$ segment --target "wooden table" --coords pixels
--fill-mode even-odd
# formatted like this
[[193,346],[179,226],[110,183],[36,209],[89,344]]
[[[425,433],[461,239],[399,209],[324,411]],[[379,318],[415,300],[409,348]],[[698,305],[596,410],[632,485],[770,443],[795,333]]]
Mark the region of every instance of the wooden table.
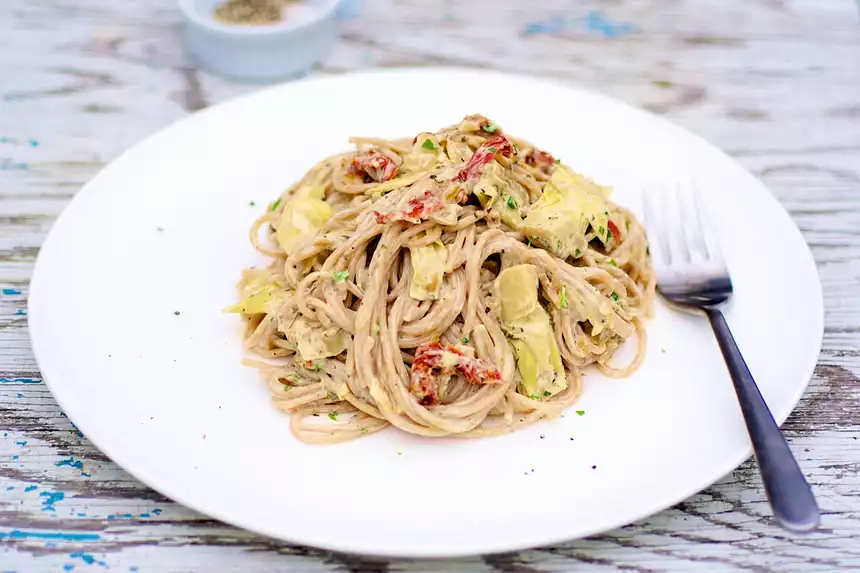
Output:
[[709,489],[649,519],[591,538],[526,552],[438,562],[368,559],[293,546],[232,528],[169,501],[136,481],[92,446],[63,414],[42,382],[27,339],[27,285],[39,247],[55,218],[84,183],[126,148],[153,131],[193,111],[254,89],[199,71],[182,57],[180,18],[173,0],[2,0],[0,8],[0,334],[0,571],[35,572],[106,570],[151,572],[408,571],[860,571],[860,246],[860,27],[854,2],[813,0],[597,2],[543,1],[538,2],[383,0],[348,3],[342,38],[320,72],[337,73],[370,67],[445,65],[487,67],[554,77],[614,96],[662,114],[714,142],[764,180],[790,212],[814,251],[823,285],[827,312],[824,346],[814,380],[783,430],[819,498],[824,515],[821,531],[805,536],[790,535],[774,526],[755,465],[750,461]]

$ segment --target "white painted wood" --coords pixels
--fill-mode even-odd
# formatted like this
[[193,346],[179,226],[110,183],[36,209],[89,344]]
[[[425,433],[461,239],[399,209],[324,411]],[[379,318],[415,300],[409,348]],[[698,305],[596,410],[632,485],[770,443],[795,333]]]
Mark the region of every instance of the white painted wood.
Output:
[[606,534],[546,549],[442,562],[367,559],[292,546],[231,528],[173,503],[138,483],[77,433],[42,383],[26,337],[27,285],[37,250],[56,216],[89,178],[136,140],[195,110],[259,87],[233,83],[194,69],[182,56],[180,18],[172,0],[6,0],[0,3],[0,289],[0,377],[0,571],[37,572],[100,570],[155,572],[404,571],[860,571],[860,174],[860,30],[856,4],[850,0],[585,2],[546,0],[519,3],[394,0],[351,1],[341,40],[320,72],[335,73],[375,66],[434,65],[489,67],[556,78],[602,92],[665,115],[719,145],[765,181],[792,214],[813,249],[824,286],[827,313],[824,346],[815,379],[784,429],[825,513],[820,532],[794,537],[774,527],[755,465],[751,461],[705,491],[656,516]]

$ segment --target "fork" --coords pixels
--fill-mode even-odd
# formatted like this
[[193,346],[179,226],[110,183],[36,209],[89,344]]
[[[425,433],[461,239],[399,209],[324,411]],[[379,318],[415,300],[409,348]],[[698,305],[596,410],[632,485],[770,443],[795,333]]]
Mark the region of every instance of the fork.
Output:
[[702,310],[709,320],[732,379],[759,466],[766,493],[777,521],[786,529],[796,532],[806,532],[815,529],[819,522],[820,512],[814,496],[760,392],[743,358],[720,308],[733,295],[732,282],[711,228],[705,219],[701,197],[695,188],[686,193],[680,185],[675,187],[674,199],[669,192],[643,193],[645,224],[648,233],[653,239],[650,243],[653,264],[657,277],[657,290],[669,302],[680,307]]

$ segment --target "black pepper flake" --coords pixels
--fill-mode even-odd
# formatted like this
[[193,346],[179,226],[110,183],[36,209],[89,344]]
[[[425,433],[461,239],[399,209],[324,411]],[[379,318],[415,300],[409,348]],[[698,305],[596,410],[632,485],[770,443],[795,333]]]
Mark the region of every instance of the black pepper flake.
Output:
[[174,315],[179,316],[181,314],[180,311],[176,310],[178,311],[174,311]]
[[541,434],[540,439],[544,439],[546,437],[542,435]]
[[596,469],[597,466],[596,465],[592,465],[591,468],[592,469]]

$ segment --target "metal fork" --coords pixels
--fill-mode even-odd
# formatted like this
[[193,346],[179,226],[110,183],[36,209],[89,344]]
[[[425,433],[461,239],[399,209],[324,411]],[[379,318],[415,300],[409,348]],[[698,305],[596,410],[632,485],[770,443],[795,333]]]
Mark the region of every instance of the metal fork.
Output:
[[673,192],[643,193],[645,225],[651,238],[650,245],[652,260],[657,276],[657,288],[664,298],[675,305],[702,310],[709,319],[733,382],[760,470],[765,489],[776,519],[786,529],[797,532],[805,532],[817,528],[820,514],[815,498],[762,396],[743,358],[720,308],[732,295],[732,283],[715,237],[703,215],[704,209],[697,188],[688,193],[679,185]]

